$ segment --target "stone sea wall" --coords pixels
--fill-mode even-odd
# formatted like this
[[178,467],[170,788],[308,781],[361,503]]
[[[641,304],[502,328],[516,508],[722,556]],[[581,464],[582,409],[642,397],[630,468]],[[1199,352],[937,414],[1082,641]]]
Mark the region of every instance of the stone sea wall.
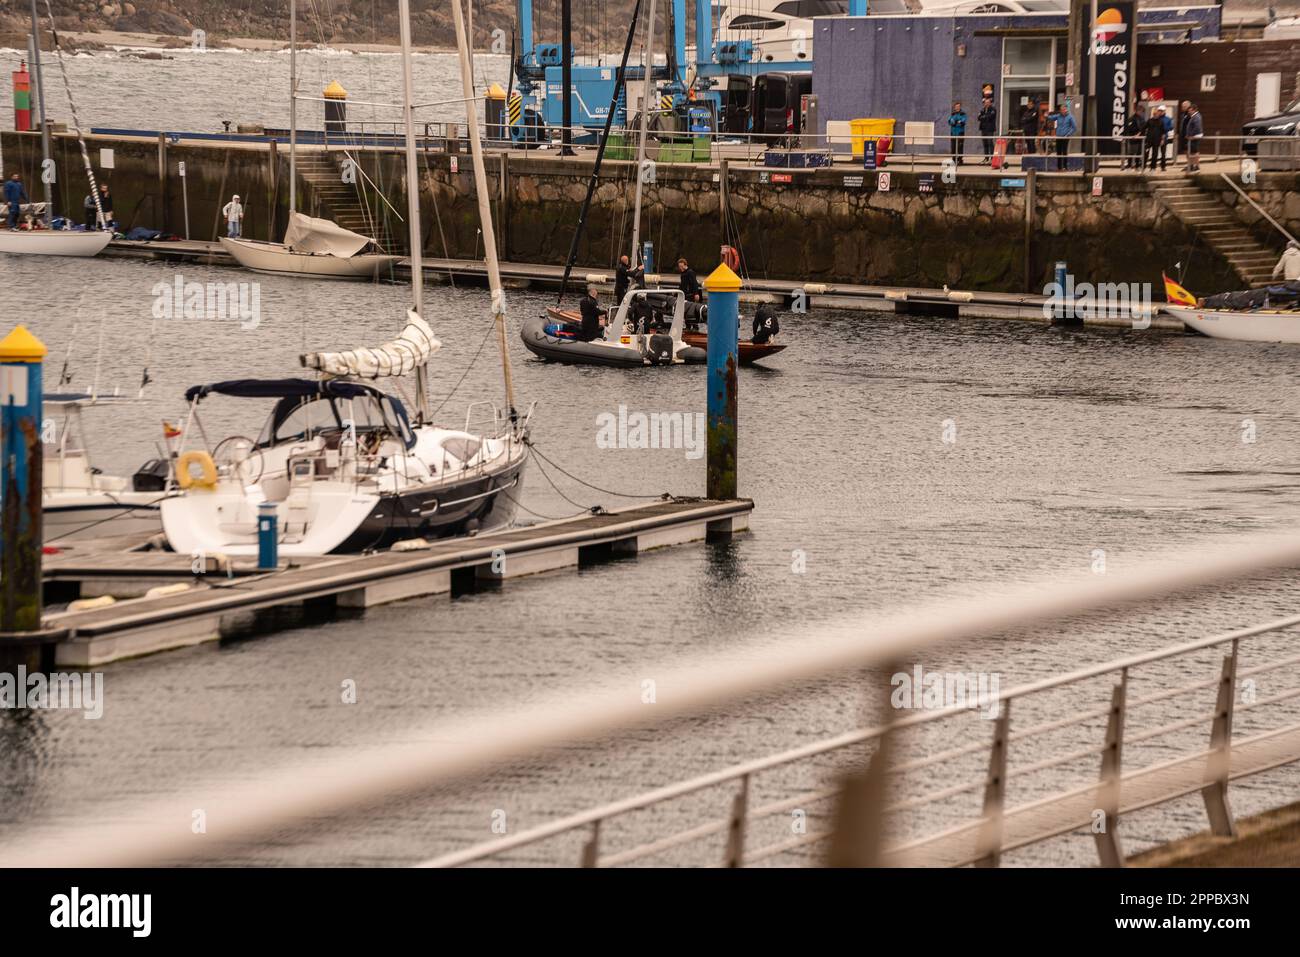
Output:
[[[1003,177],[970,172],[947,185],[937,175],[926,192],[919,173],[893,168],[888,192],[879,189],[875,173],[842,166],[830,170],[780,171],[723,164],[722,168],[693,164],[659,164],[653,182],[644,184],[641,238],[654,244],[655,266],[667,272],[679,255],[701,268],[712,268],[723,243],[738,246],[749,275],[777,279],[1039,292],[1063,259],[1079,281],[1156,282],[1179,262],[1198,290],[1236,288],[1240,284],[1224,261],[1152,195],[1150,181],[1136,177],[1107,176],[1100,197],[1084,176],[1038,176],[1027,243],[1026,205],[1031,186],[1017,169]],[[190,236],[214,240],[224,230],[218,211],[235,191],[244,198],[245,235],[256,238],[280,237],[287,217],[288,150],[262,146],[166,146],[163,161],[168,174],[160,178],[160,147],[154,142],[91,138],[91,153],[98,175],[106,175],[115,195],[115,212],[123,226],[143,225],[181,234],[184,230],[184,199],[188,195]],[[552,264],[564,263],[588,183],[590,159],[562,160],[552,154],[488,154],[485,157],[500,254],[508,260]],[[470,156],[428,152],[420,157],[426,255],[478,259],[483,254]],[[619,253],[629,251],[635,184],[634,163],[607,162],[590,210],[577,259],[579,266],[611,267]],[[1263,172],[1251,193],[1268,211],[1300,236],[1300,175]],[[364,172],[396,210],[405,211],[404,158],[395,151],[355,151]],[[2,134],[4,170],[18,169],[38,196],[39,137],[27,134]],[[78,216],[85,190],[75,138],[56,137],[56,166]],[[1263,219],[1215,176],[1201,176],[1199,185],[1237,207],[1244,223]],[[329,216],[329,204],[300,182],[300,209]],[[406,228],[367,185],[367,202],[384,213],[394,237],[405,237]],[[99,170],[99,148],[114,150],[112,170]],[[1280,248],[1280,236],[1265,223],[1259,235]],[[188,171],[183,192],[176,165],[184,159]]]

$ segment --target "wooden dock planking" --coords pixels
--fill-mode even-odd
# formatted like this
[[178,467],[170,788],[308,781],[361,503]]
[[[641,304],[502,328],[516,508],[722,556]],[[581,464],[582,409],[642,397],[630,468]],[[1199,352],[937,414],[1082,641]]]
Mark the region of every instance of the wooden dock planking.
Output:
[[[499,580],[577,565],[588,550],[601,554],[629,554],[745,530],[753,503],[749,501],[670,500],[467,538],[438,541],[425,549],[358,556],[331,556],[298,564],[274,572],[204,580],[206,586],[184,592],[134,600],[86,611],[56,613],[46,617],[46,626],[63,634],[55,652],[57,664],[84,667],[217,639],[231,621],[262,609],[332,597],[342,607],[364,608],[388,602],[451,592],[452,572],[464,570],[473,577]],[[120,566],[155,553],[127,553],[102,557]],[[80,572],[95,579],[104,572],[83,559]]]

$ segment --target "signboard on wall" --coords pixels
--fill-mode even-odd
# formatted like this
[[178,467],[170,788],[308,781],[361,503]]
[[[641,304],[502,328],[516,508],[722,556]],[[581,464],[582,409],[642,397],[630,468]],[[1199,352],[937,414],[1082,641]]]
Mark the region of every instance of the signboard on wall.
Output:
[[1104,152],[1118,152],[1123,128],[1129,113],[1129,103],[1133,86],[1133,52],[1136,35],[1136,13],[1134,0],[1105,0],[1099,7],[1099,12],[1085,36],[1085,57],[1091,57],[1096,79],[1097,136],[1112,137],[1112,142],[1102,142]]

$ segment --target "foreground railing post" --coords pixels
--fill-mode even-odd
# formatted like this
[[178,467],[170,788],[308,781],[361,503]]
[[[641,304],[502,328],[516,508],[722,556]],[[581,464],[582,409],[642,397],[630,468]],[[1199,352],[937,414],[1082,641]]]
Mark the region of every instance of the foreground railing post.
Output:
[[1212,833],[1218,836],[1237,837],[1237,830],[1228,799],[1228,788],[1230,773],[1232,726],[1235,697],[1235,683],[1238,654],[1238,640],[1233,640],[1231,653],[1223,660],[1210,742],[1212,753],[1206,764],[1206,786],[1201,789]]
[[584,843],[580,860],[580,866],[584,868],[594,868],[598,866],[600,829],[601,821],[598,819],[592,823],[591,835],[588,840]]
[[1007,755],[1009,740],[1010,700],[999,701],[999,711],[992,743],[983,804],[983,819],[978,838],[978,849],[981,855],[974,863],[977,867],[999,867],[1003,832],[1006,787]]
[[1123,737],[1126,712],[1126,694],[1128,671],[1126,667],[1122,672],[1120,683],[1113,687],[1110,711],[1108,717],[1104,747],[1102,752],[1096,813],[1101,813],[1101,821],[1094,820],[1093,833],[1101,864],[1105,867],[1124,867],[1124,856],[1118,830],[1121,783]]
[[740,790],[733,799],[728,831],[728,837],[723,866],[733,868],[743,867],[745,838],[747,823],[747,809],[749,792],[750,776],[747,774],[742,776]]
[[[884,710],[884,729],[877,740],[877,747],[864,772],[849,772],[843,776],[833,813],[831,834],[827,846],[825,865],[829,867],[877,867],[882,863],[886,819],[885,808],[888,792],[889,768],[895,743],[893,726],[895,712],[886,695]],[[898,674],[904,670],[899,662],[894,662],[882,669],[885,675]]]

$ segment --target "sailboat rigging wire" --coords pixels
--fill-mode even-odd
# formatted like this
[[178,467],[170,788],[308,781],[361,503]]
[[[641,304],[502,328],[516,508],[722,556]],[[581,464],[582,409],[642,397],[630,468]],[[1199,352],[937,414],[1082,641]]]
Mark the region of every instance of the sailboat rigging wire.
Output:
[[[83,161],[83,165],[90,185],[91,194],[97,213],[97,222],[106,225],[99,191],[80,124],[55,23],[50,0],[45,0],[53,44],[69,104],[69,108]],[[39,37],[34,37],[33,42],[39,44]]]
[[467,365],[460,378],[430,415],[431,420],[452,397],[463,383],[478,359],[495,330],[490,324],[475,353]]

